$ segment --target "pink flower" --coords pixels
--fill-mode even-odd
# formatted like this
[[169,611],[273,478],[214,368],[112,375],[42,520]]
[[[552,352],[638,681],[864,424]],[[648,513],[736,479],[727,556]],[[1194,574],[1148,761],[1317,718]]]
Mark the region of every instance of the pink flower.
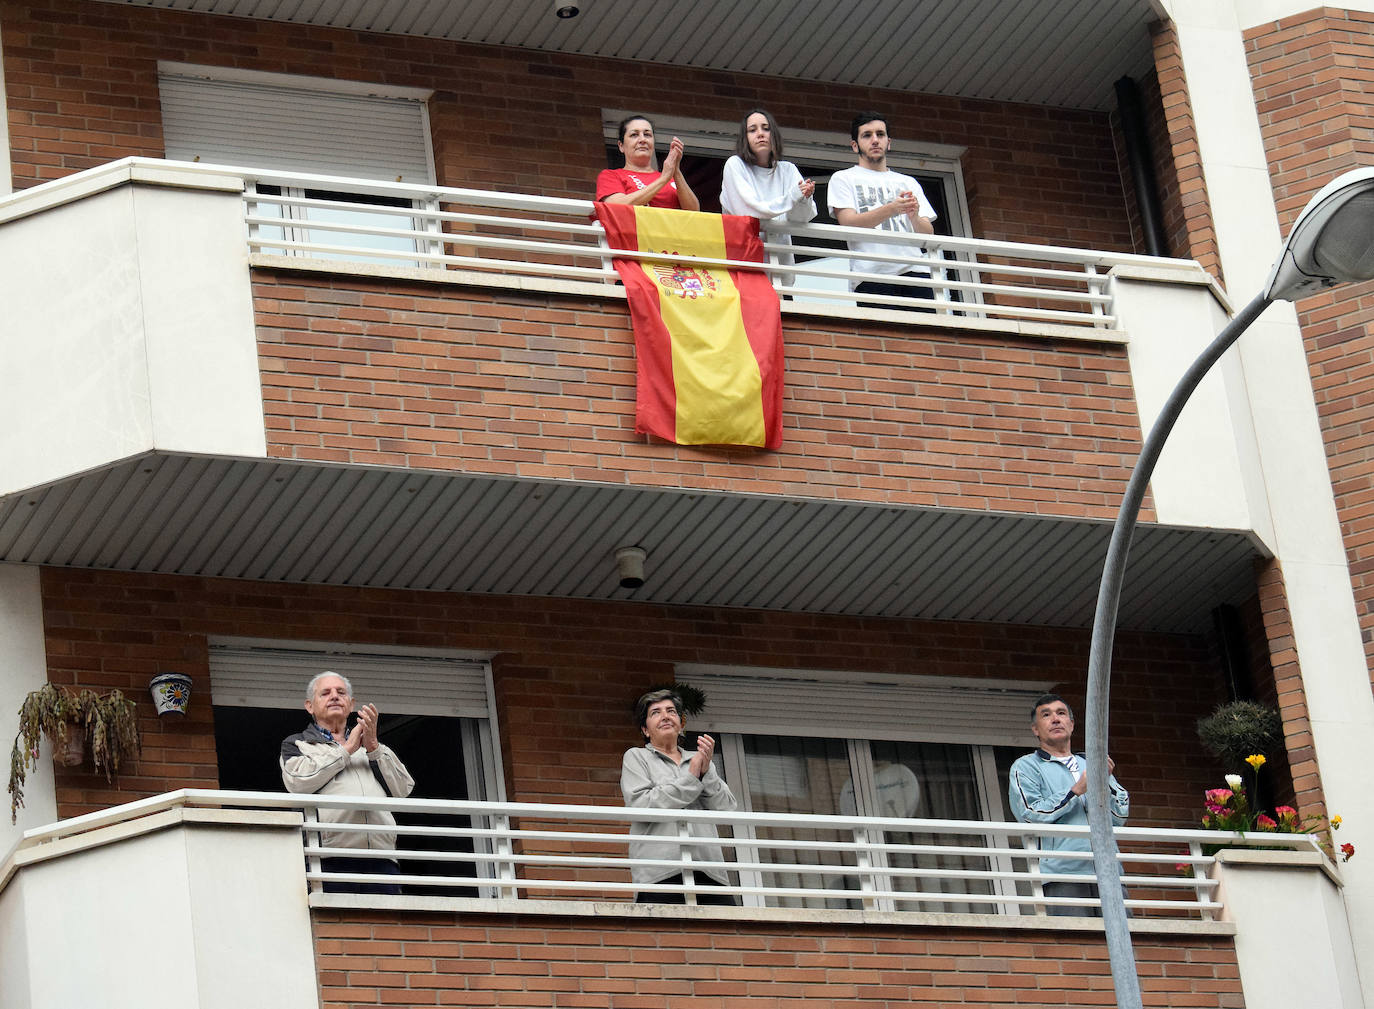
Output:
[[1210,803],[1226,804],[1232,798],[1234,793],[1230,789],[1220,788],[1207,790],[1205,793],[1206,800]]
[[1256,819],[1256,825],[1260,830],[1267,831],[1275,831],[1278,825],[1274,819],[1265,814],[1260,813]]
[[1278,815],[1280,819],[1291,817],[1296,817],[1297,812],[1293,807],[1287,806],[1277,806],[1274,812]]

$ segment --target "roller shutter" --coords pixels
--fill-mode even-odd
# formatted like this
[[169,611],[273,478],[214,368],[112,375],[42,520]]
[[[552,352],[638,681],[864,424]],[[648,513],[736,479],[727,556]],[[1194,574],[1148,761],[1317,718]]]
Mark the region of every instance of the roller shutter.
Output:
[[433,184],[425,104],[419,100],[335,93],[275,85],[211,79],[199,76],[163,73],[159,76],[166,158],[232,166],[324,174],[383,181]]

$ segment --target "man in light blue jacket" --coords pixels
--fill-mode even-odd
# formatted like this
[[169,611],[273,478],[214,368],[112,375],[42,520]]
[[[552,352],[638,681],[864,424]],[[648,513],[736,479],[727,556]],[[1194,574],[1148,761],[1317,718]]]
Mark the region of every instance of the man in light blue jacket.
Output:
[[[1070,749],[1075,720],[1070,706],[1056,694],[1045,694],[1034,701],[1031,728],[1041,748],[1017,759],[1010,770],[1009,805],[1019,822],[1087,825],[1088,821],[1085,795],[1091,770],[1085,754]],[[1038,868],[1043,875],[1093,875],[1091,859],[1041,857]],[[1123,826],[1129,813],[1129,795],[1112,775],[1115,763],[1108,757],[1109,788],[1113,826]],[[1096,883],[1059,881],[1043,883],[1043,892],[1046,897],[1099,897]],[[1040,837],[1040,850],[1088,852],[1092,849],[1086,835],[1081,837]],[[1101,916],[1098,908],[1048,904],[1048,914],[1064,916]]]

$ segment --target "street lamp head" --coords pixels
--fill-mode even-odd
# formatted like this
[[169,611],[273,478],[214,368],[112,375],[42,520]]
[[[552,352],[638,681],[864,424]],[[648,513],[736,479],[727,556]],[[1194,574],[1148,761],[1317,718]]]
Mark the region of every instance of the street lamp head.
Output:
[[1296,221],[1270,275],[1264,294],[1266,300],[1294,300],[1341,283],[1374,279],[1374,168],[1367,167],[1344,173],[1322,188],[1309,202]]

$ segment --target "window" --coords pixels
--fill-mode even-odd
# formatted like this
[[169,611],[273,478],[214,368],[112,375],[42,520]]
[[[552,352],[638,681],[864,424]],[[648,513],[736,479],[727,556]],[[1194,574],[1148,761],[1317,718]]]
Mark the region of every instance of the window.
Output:
[[[338,176],[359,181],[434,184],[434,172],[424,91],[161,62],[158,67],[166,157],[174,159],[285,173]],[[434,240],[372,233],[369,229],[424,231],[414,218],[399,211],[413,208],[411,202],[359,187],[355,189],[317,189],[278,180],[252,184],[249,192],[266,197],[249,205],[254,216],[283,219],[283,227],[263,223],[252,226],[258,251],[415,266],[416,260],[403,257],[297,248],[289,243],[406,253],[439,251]],[[391,207],[399,210],[373,212],[369,207]]]
[[[304,689],[312,676],[329,669],[349,678],[358,703],[376,703],[381,713],[378,737],[395,751],[415,779],[413,798],[503,800],[488,663],[429,651],[399,653],[353,647],[220,638],[211,642],[210,667],[220,788],[235,790],[282,791],[278,757],[281,740],[305,727],[310,717],[303,709]],[[487,875],[473,864],[400,859],[402,873],[420,875]],[[472,826],[468,817],[401,813],[396,818],[401,825]],[[425,835],[398,837],[399,848],[418,851],[430,846]],[[475,888],[430,888],[421,893],[476,896]]]
[[[704,690],[709,703],[692,728],[720,735],[723,772],[744,809],[758,812],[970,821],[1009,821],[1005,798],[1007,770],[1014,759],[1029,748],[1029,705],[1048,685],[913,677],[724,670],[690,665],[678,668],[678,678]],[[995,900],[929,899],[935,893],[996,898],[1001,882],[962,878],[968,870],[992,873],[1012,868],[1010,855],[993,853],[985,856],[937,850],[952,846],[1007,847],[1000,836],[886,830],[882,841],[912,847],[886,853],[883,865],[895,869],[885,888],[912,893],[911,901],[896,901],[897,909],[988,914],[1000,908]],[[773,845],[767,842],[845,841],[845,831],[799,827],[761,828],[738,840],[759,842],[741,847],[740,860],[793,864],[796,871],[741,872],[741,883],[778,889],[820,891],[853,887],[854,855]],[[769,904],[818,908],[856,907],[854,899],[810,894],[778,895]]]

